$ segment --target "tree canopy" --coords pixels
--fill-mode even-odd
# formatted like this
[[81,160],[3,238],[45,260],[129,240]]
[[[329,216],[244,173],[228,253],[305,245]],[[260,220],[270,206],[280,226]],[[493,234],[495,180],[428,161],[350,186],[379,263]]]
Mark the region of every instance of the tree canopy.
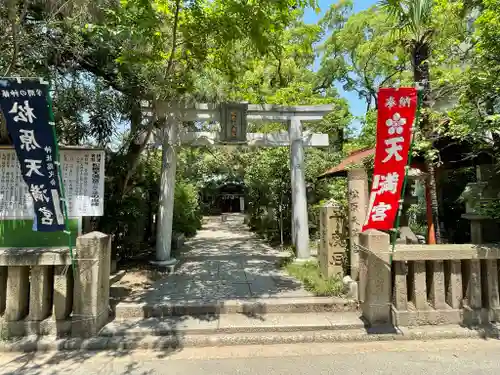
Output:
[[[316,177],[341,159],[348,150],[374,146],[377,88],[396,84],[411,85],[418,81],[425,86],[425,109],[416,134],[416,150],[426,156],[429,168],[440,167],[442,143],[466,144],[471,159],[484,149],[496,159],[500,145],[500,71],[498,65],[500,31],[500,0],[387,0],[359,12],[354,12],[352,0],[340,0],[324,10],[320,22],[308,25],[304,20],[304,10],[311,8],[320,13],[315,0],[23,0],[2,0],[0,10],[0,74],[4,76],[41,76],[50,80],[59,137],[63,143],[78,145],[92,144],[108,148],[107,215],[119,217],[117,226],[109,231],[126,231],[126,221],[155,211],[160,164],[158,151],[149,149],[143,140],[162,124],[158,119],[144,117],[140,100],[213,102],[236,101],[290,105],[332,104],[335,108],[324,120],[308,124],[308,129],[330,135],[330,148],[307,150],[306,161],[312,233],[316,224],[316,209],[324,200],[334,197],[342,200],[343,181],[318,181]],[[252,226],[258,229],[272,228],[265,234],[271,239],[289,235],[291,198],[287,149],[210,148],[190,149],[178,149],[178,205],[191,206],[186,217],[176,216],[179,223],[194,222],[201,210],[197,194],[214,175],[236,176],[247,184]],[[366,105],[366,114],[360,118],[361,128],[353,129],[349,104],[337,90],[340,85],[345,92],[355,92]],[[282,124],[249,124],[251,131],[267,132],[284,129]],[[185,128],[213,129],[212,123],[184,123]],[[5,127],[0,126],[0,142],[8,142]],[[147,208],[135,209],[145,199],[152,202]]]

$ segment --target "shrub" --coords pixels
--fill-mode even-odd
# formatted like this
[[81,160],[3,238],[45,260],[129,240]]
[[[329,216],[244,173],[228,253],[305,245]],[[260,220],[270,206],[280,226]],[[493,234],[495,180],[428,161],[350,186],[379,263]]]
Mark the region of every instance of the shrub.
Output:
[[[128,165],[121,155],[110,155],[107,165],[107,176],[105,190],[105,204],[104,215],[100,220],[99,230],[113,235],[113,255],[122,258],[132,258],[150,250],[154,245],[156,228],[153,217],[158,212],[158,193],[161,165],[161,153],[155,150],[148,152],[143,156],[135,174],[129,183],[130,187],[122,197],[120,186],[120,177],[126,174],[126,169]],[[192,237],[201,226],[201,217],[198,199],[198,191],[195,185],[181,179],[178,174],[174,196],[173,231]]]
[[290,275],[295,277],[304,283],[306,290],[313,292],[315,296],[342,296],[343,284],[339,277],[324,278],[321,274],[319,266],[316,262],[307,262],[302,264],[290,263],[285,265],[284,267]]
[[197,187],[193,184],[186,181],[181,180],[176,183],[174,199],[173,230],[178,233],[183,233],[186,237],[194,236],[197,230],[201,228],[202,221],[202,217],[199,202],[199,196]]

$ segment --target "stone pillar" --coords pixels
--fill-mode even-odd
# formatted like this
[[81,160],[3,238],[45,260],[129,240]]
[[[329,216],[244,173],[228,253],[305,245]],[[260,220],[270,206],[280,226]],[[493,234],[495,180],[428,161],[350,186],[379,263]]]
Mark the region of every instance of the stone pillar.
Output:
[[470,268],[469,269],[469,282],[468,286],[467,291],[468,292],[466,296],[468,300],[468,306],[475,310],[480,310],[482,307],[482,302],[481,269],[480,260],[476,259],[468,260],[466,267]]
[[111,252],[111,236],[98,232],[92,232],[77,238],[77,246],[76,274],[74,280],[73,317],[72,328],[72,335],[76,337],[88,337],[95,336],[103,326],[107,323],[109,315],[109,284]]
[[408,301],[406,267],[405,262],[397,261],[393,262],[394,272],[393,298],[393,303],[397,311],[406,311],[408,308],[407,299]]
[[[463,319],[465,323],[474,325],[483,323],[482,304],[483,302],[481,266],[481,260],[477,259],[472,259],[468,260],[462,261],[462,269],[464,281],[466,285],[465,293],[463,303]],[[487,298],[487,289],[485,292]]]
[[310,259],[309,236],[307,202],[304,167],[304,149],[302,135],[302,125],[299,119],[293,118],[289,124],[289,132],[291,147],[291,160],[292,186],[292,222],[294,226],[294,231],[296,254],[299,260]]
[[326,278],[338,275],[341,280],[344,275],[343,266],[345,255],[345,242],[342,237],[343,233],[343,216],[342,207],[336,202],[332,202],[320,208],[320,242],[318,258],[321,273]]
[[42,334],[40,324],[51,315],[51,310],[52,304],[51,296],[53,284],[53,267],[45,266],[32,266],[31,271],[29,309],[29,315],[27,319],[28,323],[27,328],[27,333],[30,335],[37,335]]
[[429,298],[432,305],[435,309],[446,309],[446,296],[445,281],[444,266],[444,262],[439,260],[429,261],[430,284],[429,287]]
[[363,255],[366,270],[362,276],[367,278],[359,284],[366,290],[362,293],[363,299],[361,307],[364,318],[372,325],[390,323],[391,319],[391,268],[389,264],[390,238],[388,234],[376,230],[370,229],[360,234],[360,244],[363,248],[365,253]]
[[482,224],[481,220],[476,219],[472,219],[470,222],[471,230],[471,243],[476,244],[482,244],[483,242],[482,229]]
[[485,269],[486,273],[485,277],[487,286],[487,293],[488,303],[490,314],[490,321],[494,321],[497,322],[499,318],[500,306],[499,293],[498,266],[497,259],[487,259],[485,261],[486,265]]
[[[292,211],[294,206],[295,208],[295,197],[293,193],[293,190],[296,183],[295,174],[295,170],[292,165],[292,147],[290,143],[290,175],[291,179],[292,199]],[[295,223],[293,219],[293,215],[292,213],[291,228],[291,235],[292,245],[296,245],[295,241],[296,239]]]
[[413,284],[409,286],[412,290],[413,297],[412,302],[417,310],[423,310],[427,308],[427,295],[426,272],[426,266],[425,261],[414,261],[409,263],[409,269],[408,271],[410,275],[413,275],[412,283]]
[[445,262],[445,270],[449,275],[448,283],[445,285],[446,289],[446,301],[449,306],[454,309],[459,309],[462,302],[463,296],[462,279],[461,260],[450,260]]
[[53,318],[57,321],[64,321],[70,316],[73,304],[73,283],[74,281],[71,267],[67,268],[66,266],[55,266],[54,273],[54,281],[53,310]]
[[170,120],[164,132],[164,139],[162,149],[162,163],[159,204],[157,219],[156,252],[156,261],[168,264],[176,263],[176,259],[170,259],[172,236],[172,226],[174,202],[175,181],[177,157],[175,147],[175,143],[178,138],[178,128],[179,124],[175,121]]
[[359,278],[359,254],[357,251],[357,246],[359,243],[359,234],[365,221],[368,202],[368,177],[365,168],[357,168],[355,169],[349,169],[347,173],[348,181],[348,206],[350,242],[349,250],[350,252],[350,260],[351,276],[353,280],[357,281]]
[[8,269],[7,284],[6,305],[4,319],[6,322],[13,321],[18,321],[24,318],[28,314],[29,300],[29,267],[25,266],[9,266]]

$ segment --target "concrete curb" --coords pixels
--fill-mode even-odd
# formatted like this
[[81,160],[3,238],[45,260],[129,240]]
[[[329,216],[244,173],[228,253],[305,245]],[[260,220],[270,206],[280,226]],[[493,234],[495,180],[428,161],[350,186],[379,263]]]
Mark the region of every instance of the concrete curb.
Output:
[[376,327],[367,330],[361,329],[303,332],[267,333],[227,334],[174,336],[123,337],[99,337],[88,339],[81,339],[73,338],[63,339],[39,338],[27,337],[16,341],[0,342],[0,352],[94,351],[107,350],[123,351],[142,350],[178,350],[184,347],[205,347],[243,345],[258,345],[304,343],[341,342],[360,342],[406,340],[430,340],[467,338],[472,339],[499,339],[499,331],[494,327],[467,328],[456,326],[428,326],[411,328]]
[[327,312],[344,312],[348,311],[352,312],[357,311],[358,307],[357,301],[334,297],[304,297],[302,298],[277,298],[242,300],[200,301],[174,301],[166,303],[139,303],[121,302],[116,305],[115,312],[115,318],[121,320],[135,318],[150,318],[155,317],[159,318],[168,316],[191,315],[218,314],[251,314],[284,313]]

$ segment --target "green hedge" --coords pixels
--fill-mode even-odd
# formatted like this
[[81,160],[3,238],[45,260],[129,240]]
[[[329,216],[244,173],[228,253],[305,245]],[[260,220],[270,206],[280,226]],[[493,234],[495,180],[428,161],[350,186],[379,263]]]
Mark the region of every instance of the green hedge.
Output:
[[180,180],[176,183],[175,190],[173,221],[173,232],[182,233],[187,237],[194,236],[197,230],[201,228],[202,221],[202,217],[199,202],[199,192],[196,186],[192,183]]

